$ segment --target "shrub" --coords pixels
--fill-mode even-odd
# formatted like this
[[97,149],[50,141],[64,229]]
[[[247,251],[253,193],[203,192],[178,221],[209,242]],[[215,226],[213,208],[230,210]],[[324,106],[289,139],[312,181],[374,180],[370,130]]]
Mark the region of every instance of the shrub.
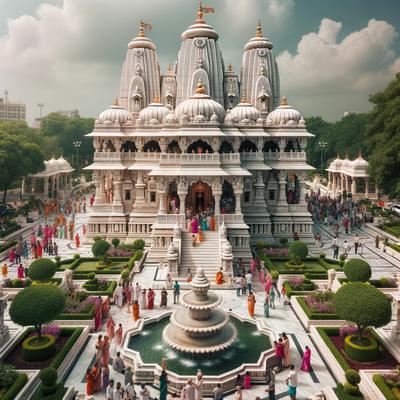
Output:
[[325,259],[326,257],[326,253],[325,252],[321,252],[319,255],[320,258]]
[[96,242],[103,239],[102,237],[98,236],[94,236],[93,239],[94,242]]
[[119,246],[120,242],[121,241],[117,238],[113,238],[112,240],[112,244],[114,248],[117,248]]
[[257,241],[256,244],[256,249],[259,250],[263,249],[265,247],[265,243],[262,241]]
[[336,311],[340,319],[342,319],[353,322],[357,325],[358,331],[358,336],[360,343],[365,328],[369,326],[380,327],[388,324],[391,320],[391,304],[384,294],[374,287],[364,283],[357,282],[344,285],[336,292],[334,300]]
[[65,308],[65,297],[63,293],[58,287],[51,285],[44,284],[42,285],[31,286],[24,289],[16,295],[11,304],[9,312],[12,320],[15,323],[22,326],[34,326],[39,337],[41,337],[41,328],[43,324],[50,322],[57,318]]
[[0,363],[0,388],[7,388],[11,386],[14,382],[18,375],[18,372],[16,371],[14,366],[6,364]]
[[346,259],[346,255],[344,254],[340,254],[339,259],[340,261],[344,262]]
[[24,285],[23,281],[20,279],[16,278],[11,281],[11,287],[14,288],[22,288]]
[[376,384],[384,396],[387,400],[397,400],[397,398],[394,394],[391,389],[387,384],[383,376],[379,374],[375,374],[372,378],[374,383]]
[[288,244],[288,239],[287,237],[283,237],[279,239],[279,243],[283,246],[287,246]]
[[106,241],[102,239],[100,239],[96,241],[95,242],[92,246],[92,252],[95,257],[104,257],[110,247],[110,244]]
[[378,360],[380,356],[378,349],[378,342],[373,338],[362,336],[362,344],[358,344],[359,339],[357,335],[349,335],[345,337],[345,345],[344,349],[348,356],[357,361],[362,362],[370,362]]
[[40,375],[40,379],[43,385],[48,386],[53,386],[57,381],[57,370],[53,368],[49,367],[42,370],[41,369]]
[[26,361],[35,362],[39,361],[43,361],[53,356],[56,352],[56,339],[54,336],[45,334],[46,335],[41,335],[42,343],[35,343],[35,341],[38,341],[38,336],[32,336],[27,338],[22,344],[22,358]]
[[87,276],[88,279],[91,280],[95,279],[95,274],[93,271],[91,274],[90,272]]
[[138,239],[134,241],[133,246],[135,250],[143,250],[145,246],[145,241],[141,239]]
[[361,379],[359,374],[358,371],[357,371],[353,369],[349,369],[345,371],[345,375],[347,382],[348,382],[353,385],[357,385],[360,383]]
[[23,373],[18,373],[18,375],[13,383],[6,392],[2,395],[1,400],[12,400],[16,398],[18,394],[25,385],[27,383],[28,379],[27,374]]
[[365,261],[361,259],[349,259],[344,265],[344,272],[347,278],[351,282],[367,282],[371,277],[371,273],[372,273],[370,265]]
[[43,259],[38,259],[34,261],[30,264],[29,271],[29,278],[36,281],[43,282],[48,282],[54,275],[57,269],[56,264],[52,260],[45,258],[41,258]]
[[289,256],[292,261],[296,264],[298,265],[302,263],[302,260],[306,258],[308,254],[308,248],[307,246],[304,242],[300,241],[294,241],[290,244],[289,249]]
[[351,395],[355,396],[359,394],[360,393],[358,385],[353,385],[348,382],[345,382],[343,386],[345,391],[346,392]]
[[80,259],[80,254],[74,254],[73,259],[76,260]]

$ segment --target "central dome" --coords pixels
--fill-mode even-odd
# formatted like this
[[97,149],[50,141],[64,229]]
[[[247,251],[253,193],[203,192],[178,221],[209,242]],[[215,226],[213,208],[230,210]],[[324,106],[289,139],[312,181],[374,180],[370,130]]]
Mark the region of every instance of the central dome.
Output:
[[143,120],[145,124],[151,123],[152,125],[161,124],[164,118],[170,113],[170,109],[166,107],[161,103],[160,103],[158,98],[155,98],[152,103],[149,104],[149,106],[141,110],[139,114],[139,118]]
[[224,107],[219,103],[212,99],[211,99],[209,95],[205,94],[205,90],[202,84],[200,82],[197,86],[195,95],[184,101],[178,105],[175,111],[176,115],[181,121],[184,117],[190,120],[194,119],[199,116],[204,116],[208,122],[214,113],[217,117],[218,121],[219,122],[223,121],[225,113]]
[[261,116],[261,114],[259,110],[258,110],[249,103],[244,100],[242,100],[238,105],[231,110],[231,113],[236,120],[239,124],[243,121],[249,121],[253,123],[257,123],[256,122]]

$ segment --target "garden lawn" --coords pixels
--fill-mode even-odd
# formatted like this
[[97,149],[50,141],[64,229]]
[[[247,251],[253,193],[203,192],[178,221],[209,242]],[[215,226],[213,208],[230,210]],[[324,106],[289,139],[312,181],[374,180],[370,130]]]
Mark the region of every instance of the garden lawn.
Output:
[[387,349],[380,345],[382,358],[375,362],[359,362],[348,357],[344,350],[344,337],[341,337],[339,333],[339,328],[326,328],[322,327],[317,329],[326,344],[343,369],[344,370],[351,368],[358,371],[364,369],[394,369],[398,364],[397,360],[389,353]]
[[384,225],[382,226],[384,231],[388,233],[397,237],[400,237],[400,224],[395,224],[397,225]]
[[272,262],[279,274],[292,274],[309,272],[322,273],[326,272],[326,269],[317,262],[315,261],[306,261],[304,262],[305,266],[304,269],[298,270],[293,269],[293,270],[289,269],[286,265],[286,261],[276,261],[272,259]]
[[[81,273],[88,273],[95,272],[95,273],[99,271],[97,268],[98,261],[85,261],[81,263],[80,263],[77,268],[75,268],[74,272]],[[126,262],[112,262],[108,267],[103,269],[103,271],[105,271],[109,269],[115,270],[119,269],[120,271],[126,264]]]

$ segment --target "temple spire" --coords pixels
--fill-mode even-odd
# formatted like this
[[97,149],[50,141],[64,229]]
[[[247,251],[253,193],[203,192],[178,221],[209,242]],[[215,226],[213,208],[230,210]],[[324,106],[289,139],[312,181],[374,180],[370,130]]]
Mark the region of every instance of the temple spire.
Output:
[[262,38],[263,36],[261,24],[260,20],[259,19],[256,29],[256,37],[258,38]]

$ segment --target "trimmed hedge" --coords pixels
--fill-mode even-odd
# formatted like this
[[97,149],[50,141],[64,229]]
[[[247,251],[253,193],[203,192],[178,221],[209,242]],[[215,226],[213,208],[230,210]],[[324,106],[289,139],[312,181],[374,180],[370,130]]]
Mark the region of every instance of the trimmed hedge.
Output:
[[340,318],[334,313],[317,313],[313,312],[310,310],[305,302],[303,297],[297,297],[297,300],[300,306],[310,320],[337,320]]
[[12,240],[14,241],[7,242],[0,246],[0,253],[1,253],[9,249],[17,244],[17,241],[16,240]]
[[339,400],[357,400],[364,399],[363,395],[361,394],[357,396],[356,395],[352,395],[346,392],[343,385],[344,384],[338,383],[336,387],[336,388],[333,389],[335,393]]
[[397,400],[396,396],[394,394],[391,389],[386,383],[382,375],[378,374],[374,374],[372,378],[374,382],[379,389],[387,400]]
[[334,336],[339,336],[339,328],[329,327],[317,327],[316,329],[327,346],[343,370],[345,371],[352,368],[347,364],[347,363],[343,356],[342,355],[339,349],[336,348],[336,347],[331,340],[330,341],[329,335]]
[[50,362],[49,368],[52,367],[50,368],[58,369],[61,364],[75,343],[83,331],[83,328],[61,328],[61,335],[65,335],[70,332],[72,332],[71,336],[69,338],[62,348],[57,354],[51,363]]
[[96,289],[97,285],[93,285],[87,284],[89,285],[84,284],[83,286],[88,292],[91,296],[107,296],[112,297],[117,286],[117,282],[115,281],[111,281],[107,289],[103,291],[89,290],[89,287],[94,286]]
[[347,279],[351,282],[367,282],[371,277],[372,271],[370,266],[365,260],[353,258],[344,263],[344,272]]
[[59,315],[58,320],[90,320],[94,318],[95,314],[95,306],[93,306],[91,310],[91,311],[84,313],[63,313]]
[[286,290],[286,294],[289,298],[293,295],[301,295],[308,294],[316,289],[316,285],[312,282],[308,280],[304,280],[304,283],[302,284],[303,288],[302,290],[294,290],[290,285],[288,281],[285,281],[283,284]]
[[311,280],[324,280],[328,279],[328,274],[326,273],[308,272],[305,272],[304,275],[305,278]]
[[43,258],[35,260],[30,264],[28,274],[30,279],[34,281],[47,282],[53,277],[57,270],[56,263],[51,260],[47,258]]
[[345,351],[348,356],[354,360],[361,362],[370,362],[375,361],[379,359],[380,355],[378,348],[378,342],[374,339],[363,336],[364,339],[368,339],[370,342],[370,344],[366,346],[362,346],[355,343],[350,339],[356,339],[358,335],[348,335],[345,339]]
[[34,362],[39,361],[43,361],[48,359],[56,353],[56,340],[55,336],[44,334],[46,335],[42,335],[42,339],[44,337],[48,339],[48,341],[42,344],[35,346],[30,343],[39,338],[37,336],[33,336],[26,339],[22,344],[22,358],[26,361]]
[[137,250],[131,257],[128,262],[127,265],[127,267],[129,270],[130,271],[134,268],[135,262],[140,260],[142,258],[143,254],[143,250]]
[[19,373],[17,378],[16,378],[14,382],[3,395],[0,400],[12,400],[16,398],[18,394],[22,389],[28,381],[28,377],[27,374],[23,373]]
[[400,246],[392,243],[388,243],[387,245],[394,250],[398,252],[400,252]]
[[38,389],[32,398],[32,400],[62,400],[67,390],[67,388],[65,388],[63,383],[59,383],[55,385],[55,389],[56,389],[54,393],[48,395],[44,395],[42,394],[40,389]]

